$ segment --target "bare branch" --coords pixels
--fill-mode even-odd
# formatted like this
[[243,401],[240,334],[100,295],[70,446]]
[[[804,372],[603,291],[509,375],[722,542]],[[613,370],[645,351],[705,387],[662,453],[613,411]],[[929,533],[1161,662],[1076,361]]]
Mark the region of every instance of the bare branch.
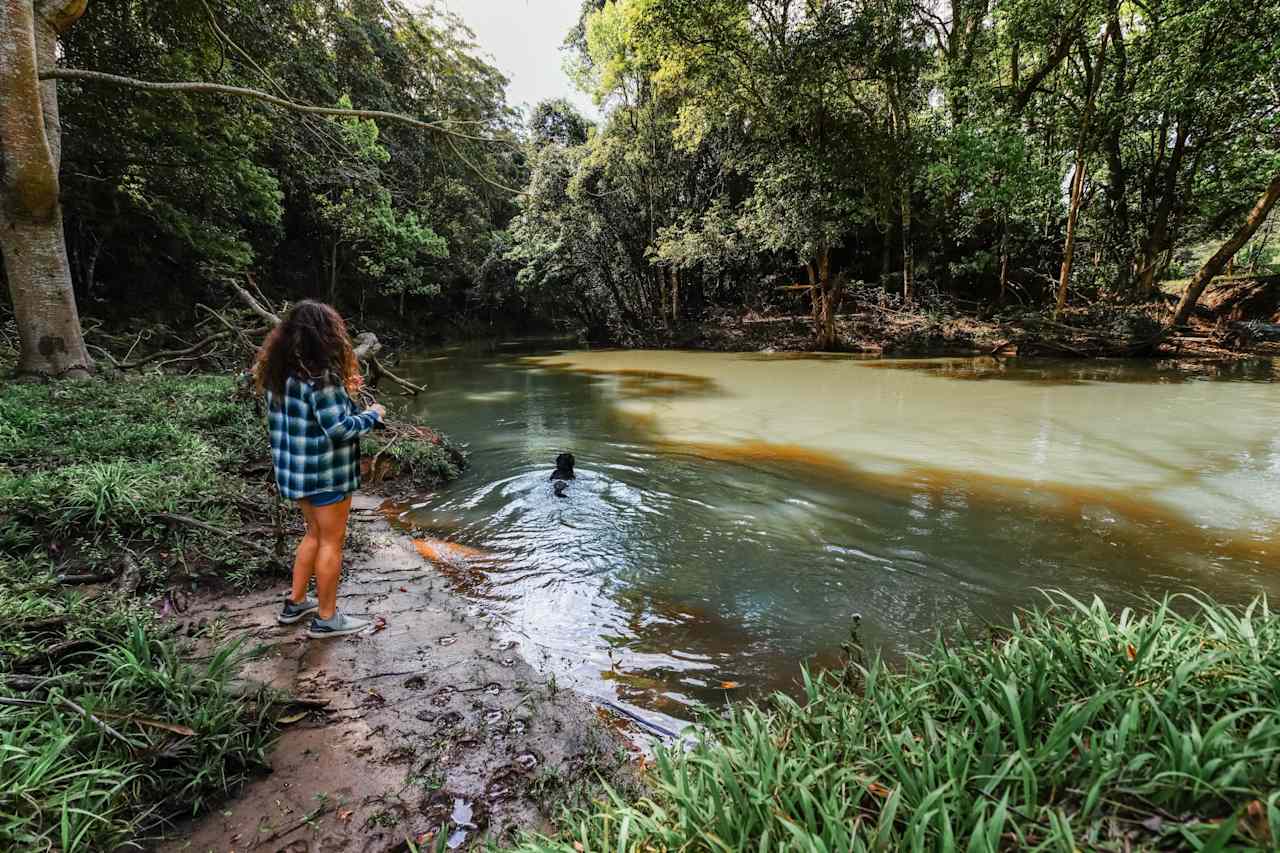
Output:
[[281,322],[280,317],[267,309],[251,294],[240,285],[233,282],[230,284],[242,301],[255,313],[267,322],[273,328]]
[[256,89],[206,82],[189,81],[169,82],[148,81],[97,71],[67,68],[54,68],[41,71],[38,77],[42,80],[74,80],[106,83],[155,92],[178,92],[200,94],[220,94],[251,98],[299,113],[396,122],[468,140],[487,142],[501,141],[492,138],[462,133],[450,128],[447,121],[425,121],[405,114],[379,110],[365,110],[318,106],[300,103]]

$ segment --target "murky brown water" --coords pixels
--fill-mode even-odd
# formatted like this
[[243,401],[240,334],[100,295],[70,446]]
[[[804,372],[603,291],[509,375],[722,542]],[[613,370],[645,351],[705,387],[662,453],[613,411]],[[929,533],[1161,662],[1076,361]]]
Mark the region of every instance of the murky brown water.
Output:
[[[1051,587],[1124,605],[1171,590],[1199,589],[1229,601],[1280,588],[1274,542],[1280,515],[1280,374],[1270,361],[1223,366],[1109,362],[1064,363],[977,359],[903,360],[632,351],[562,352],[534,356],[501,350],[492,353],[438,352],[401,365],[432,390],[415,402],[433,423],[471,444],[473,467],[461,480],[415,507],[411,520],[472,552],[427,545],[468,568],[531,660],[584,689],[676,716],[688,716],[688,706],[791,685],[801,660],[831,661],[855,613],[863,616],[863,637],[893,655],[923,648],[939,628],[1005,620]],[[561,450],[575,452],[580,472],[567,499],[556,499],[546,478]]]

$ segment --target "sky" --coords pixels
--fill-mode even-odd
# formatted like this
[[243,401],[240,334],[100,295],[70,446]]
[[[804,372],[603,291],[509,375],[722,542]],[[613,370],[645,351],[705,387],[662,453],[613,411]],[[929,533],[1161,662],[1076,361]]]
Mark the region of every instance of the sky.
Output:
[[563,53],[559,50],[566,34],[576,22],[581,8],[581,0],[442,0],[444,6],[459,16],[475,33],[481,52],[509,78],[507,93],[509,105],[531,108],[542,99],[566,96],[587,115],[593,117],[598,115],[589,97],[579,92],[563,71]]

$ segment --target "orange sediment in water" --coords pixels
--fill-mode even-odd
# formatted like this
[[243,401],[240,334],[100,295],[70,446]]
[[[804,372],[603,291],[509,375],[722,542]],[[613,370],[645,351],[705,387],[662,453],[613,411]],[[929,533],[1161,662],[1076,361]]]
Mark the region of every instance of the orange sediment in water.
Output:
[[412,542],[417,551],[425,558],[433,562],[449,564],[469,563],[475,561],[493,561],[497,556],[492,552],[458,543],[432,538],[414,538]]

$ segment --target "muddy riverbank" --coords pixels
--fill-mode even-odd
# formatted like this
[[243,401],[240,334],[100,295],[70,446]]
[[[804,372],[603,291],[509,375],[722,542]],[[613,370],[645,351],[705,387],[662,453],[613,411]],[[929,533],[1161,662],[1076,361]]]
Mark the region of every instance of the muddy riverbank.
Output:
[[418,843],[444,833],[464,847],[481,838],[508,839],[521,829],[542,829],[566,804],[587,799],[601,778],[626,787],[635,756],[592,704],[519,656],[512,643],[499,640],[482,610],[452,590],[448,580],[403,531],[395,527],[380,498],[358,494],[351,515],[363,546],[351,555],[341,590],[343,607],[376,620],[374,633],[328,642],[308,641],[304,623],[280,627],[275,621],[284,584],[244,595],[208,594],[192,601],[186,620],[207,622],[206,637],[240,637],[262,651],[244,669],[243,676],[304,700],[281,715],[282,732],[271,758],[272,772],[249,783],[238,797],[175,833],[159,850],[362,851],[407,850],[406,839]]

